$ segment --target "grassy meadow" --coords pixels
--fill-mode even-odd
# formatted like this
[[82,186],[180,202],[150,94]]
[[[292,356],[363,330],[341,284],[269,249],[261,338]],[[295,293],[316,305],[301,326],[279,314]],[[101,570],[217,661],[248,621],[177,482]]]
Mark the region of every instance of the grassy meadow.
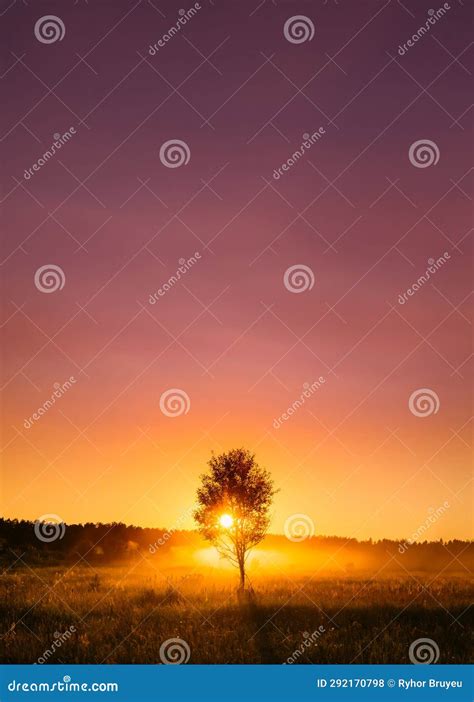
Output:
[[73,633],[47,657],[46,663],[160,663],[159,650],[162,642],[171,638],[184,639],[190,648],[190,663],[283,663],[298,651],[293,660],[298,663],[409,663],[408,649],[411,642],[421,637],[433,639],[440,648],[439,663],[468,663],[471,644],[468,633],[473,620],[469,609],[473,593],[472,582],[463,575],[408,574],[373,578],[364,574],[320,577],[298,577],[290,570],[285,574],[252,579],[253,592],[243,598],[237,594],[235,575],[215,570],[158,569],[144,559],[131,564],[90,567],[86,565],[24,566],[5,569],[0,577],[0,618],[2,622],[2,663],[35,663],[68,628],[73,627]]

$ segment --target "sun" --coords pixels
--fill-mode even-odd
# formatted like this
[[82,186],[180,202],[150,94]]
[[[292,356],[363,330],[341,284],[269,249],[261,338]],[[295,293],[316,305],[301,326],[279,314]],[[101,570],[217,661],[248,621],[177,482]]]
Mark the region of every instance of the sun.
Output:
[[224,514],[220,516],[219,521],[220,525],[224,528],[228,529],[233,526],[234,521],[231,515],[227,514]]

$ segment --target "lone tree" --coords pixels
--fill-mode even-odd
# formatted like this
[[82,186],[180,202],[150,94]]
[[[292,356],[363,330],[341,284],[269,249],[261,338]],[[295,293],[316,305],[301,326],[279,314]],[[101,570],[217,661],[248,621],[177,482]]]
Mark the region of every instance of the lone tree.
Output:
[[245,564],[251,549],[263,539],[269,526],[269,510],[275,490],[269,472],[258,465],[253,454],[242,448],[231,450],[218,456],[212,456],[208,463],[210,471],[201,476],[201,486],[196,493],[198,506],[194,514],[200,533],[217,548],[218,552],[238,568],[240,573],[240,589],[245,589]]

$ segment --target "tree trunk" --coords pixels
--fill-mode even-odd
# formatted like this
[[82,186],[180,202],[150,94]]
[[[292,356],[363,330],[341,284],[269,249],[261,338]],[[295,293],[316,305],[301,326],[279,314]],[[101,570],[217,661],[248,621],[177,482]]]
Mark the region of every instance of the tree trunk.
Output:
[[239,559],[240,582],[240,585],[239,589],[243,591],[245,588],[245,564],[243,559]]

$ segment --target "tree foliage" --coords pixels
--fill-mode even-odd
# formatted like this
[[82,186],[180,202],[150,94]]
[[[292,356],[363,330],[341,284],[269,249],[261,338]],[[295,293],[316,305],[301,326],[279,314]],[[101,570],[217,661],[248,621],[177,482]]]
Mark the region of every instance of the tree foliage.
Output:
[[[219,553],[240,569],[240,586],[245,587],[245,564],[251,549],[263,539],[268,529],[270,518],[269,511],[275,491],[270,473],[256,463],[255,456],[245,449],[239,447],[217,456],[212,456],[208,463],[209,472],[201,476],[201,485],[197,492],[198,507],[193,515],[202,535],[216,547]],[[223,515],[229,515],[232,519],[232,525],[224,528],[219,520]]]

